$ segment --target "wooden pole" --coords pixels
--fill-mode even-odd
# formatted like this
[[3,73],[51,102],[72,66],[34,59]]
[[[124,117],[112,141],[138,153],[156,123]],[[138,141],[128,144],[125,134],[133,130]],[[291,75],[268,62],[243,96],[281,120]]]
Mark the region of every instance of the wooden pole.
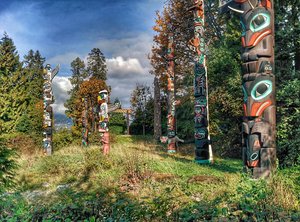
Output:
[[189,42],[194,48],[197,54],[195,63],[194,82],[195,109],[195,161],[200,164],[213,163],[213,156],[212,149],[210,141],[209,126],[208,92],[207,70],[206,63],[206,44],[204,36],[205,28],[204,1],[200,0],[194,0],[194,6],[189,9],[194,12],[194,38]]

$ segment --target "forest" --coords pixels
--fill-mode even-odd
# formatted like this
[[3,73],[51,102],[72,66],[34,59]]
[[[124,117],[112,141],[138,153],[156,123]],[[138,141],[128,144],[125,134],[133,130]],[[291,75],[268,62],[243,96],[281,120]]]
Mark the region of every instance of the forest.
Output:
[[[204,1],[205,13],[204,35],[207,72],[207,84],[210,144],[213,152],[213,163],[199,165],[195,161],[195,86],[194,79],[196,50],[190,44],[195,34],[194,16],[191,10],[194,0],[167,0],[164,9],[156,12],[153,27],[154,33],[151,52],[147,54],[151,67],[149,74],[153,79],[153,85],[139,84],[131,91],[130,108],[125,109],[118,98],[113,101],[109,98],[112,88],[108,81],[106,58],[100,48],[92,48],[85,58],[75,57],[70,65],[70,82],[73,88],[68,92],[69,98],[64,104],[66,116],[72,120],[72,127],[51,130],[53,149],[53,155],[47,155],[43,146],[43,134],[45,130],[44,93],[45,57],[37,50],[30,50],[22,59],[9,33],[3,33],[0,43],[0,221],[300,221],[300,20],[300,0],[274,1],[275,21],[274,73],[276,92],[276,167],[268,179],[253,179],[250,174],[243,170],[243,102],[242,53],[240,17],[228,12],[220,13],[219,1],[213,0]],[[169,144],[163,143],[163,138],[170,137],[170,99],[176,101],[174,134],[181,142],[176,142],[176,152],[169,153]],[[169,71],[170,64],[174,64],[173,69],[174,76],[172,89]],[[109,154],[101,152],[107,143],[110,147]],[[102,112],[104,102],[108,108],[104,118]],[[109,129],[109,142],[103,137]],[[170,32],[172,41],[172,50],[170,51]],[[109,92],[102,98],[102,90]],[[172,91],[174,98],[169,96]]]

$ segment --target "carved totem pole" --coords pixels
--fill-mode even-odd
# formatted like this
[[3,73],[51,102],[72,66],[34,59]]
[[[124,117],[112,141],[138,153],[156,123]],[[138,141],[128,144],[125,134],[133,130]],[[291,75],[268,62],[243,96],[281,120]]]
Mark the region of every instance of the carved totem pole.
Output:
[[157,140],[159,140],[162,134],[161,127],[161,104],[160,93],[159,78],[156,76],[155,75],[154,82],[154,138]]
[[250,170],[255,178],[263,178],[268,177],[275,168],[276,162],[276,118],[275,95],[274,57],[274,7],[273,0],[236,0],[232,1],[219,1],[223,13],[229,9],[240,14],[241,18],[242,34],[242,53],[241,57],[243,62],[242,69],[242,75],[244,99],[243,142],[243,158],[245,169]]
[[176,109],[175,95],[174,84],[175,73],[174,50],[174,43],[173,34],[169,32],[168,39],[168,46],[167,57],[168,63],[167,74],[168,80],[167,78],[168,84],[167,83],[168,95],[168,114],[167,119],[168,119],[167,123],[168,135],[168,152],[171,153],[175,153],[176,151],[176,115],[175,117]]
[[87,97],[86,97],[82,99],[84,108],[82,114],[81,119],[82,117],[82,128],[83,126],[82,133],[82,146],[88,146],[88,132],[89,134],[88,125],[88,104]]
[[52,153],[52,138],[53,114],[53,110],[51,104],[55,103],[54,102],[54,99],[52,89],[52,81],[53,79],[57,74],[59,70],[59,66],[58,66],[53,70],[51,70],[51,65],[47,64],[44,70],[44,74],[43,76],[44,80],[43,91],[43,103],[44,107],[43,122],[43,126],[44,130],[43,134],[44,136],[43,143],[44,151],[47,155],[51,155]]
[[99,120],[99,132],[100,132],[102,136],[102,140],[101,141],[103,145],[103,154],[105,155],[109,154],[110,147],[109,140],[109,134],[108,123],[109,119],[108,112],[108,104],[107,106],[108,98],[108,91],[106,90],[101,90],[99,93],[98,100],[99,105],[100,103]]
[[108,155],[110,151],[110,138],[108,125],[109,123],[109,113],[121,107],[121,103],[117,103],[113,105],[108,106],[108,97],[109,99],[108,91],[106,90],[102,90],[99,92],[98,99],[98,104],[100,105],[99,118],[99,124],[98,129],[101,134],[102,138],[101,141],[103,145],[103,153],[104,155]]
[[189,10],[193,12],[194,16],[194,31],[195,37],[189,42],[197,54],[195,60],[194,83],[195,109],[195,157],[195,161],[200,164],[211,163],[213,162],[213,158],[212,149],[210,142],[209,128],[208,124],[209,120],[208,97],[207,72],[206,61],[206,45],[204,37],[204,27],[205,23],[204,10],[204,1],[200,0],[194,0],[194,4]]

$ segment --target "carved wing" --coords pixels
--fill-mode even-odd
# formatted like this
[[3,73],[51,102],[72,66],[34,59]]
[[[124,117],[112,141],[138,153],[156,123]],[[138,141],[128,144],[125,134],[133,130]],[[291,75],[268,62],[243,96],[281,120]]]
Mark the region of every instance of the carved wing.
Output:
[[58,65],[55,67],[56,68],[52,70],[51,73],[51,81],[52,81],[54,77],[58,74],[60,67],[60,65]]

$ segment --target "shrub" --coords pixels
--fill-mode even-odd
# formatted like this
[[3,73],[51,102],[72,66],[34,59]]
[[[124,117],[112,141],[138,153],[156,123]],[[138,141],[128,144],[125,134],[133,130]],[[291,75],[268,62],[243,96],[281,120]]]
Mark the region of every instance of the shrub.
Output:
[[73,136],[71,131],[68,129],[63,129],[54,133],[53,138],[53,144],[54,148],[56,151],[62,148],[63,147],[71,145],[74,141],[74,140],[76,141]]
[[7,188],[12,187],[10,186],[14,185],[13,179],[15,174],[15,169],[18,167],[13,159],[13,158],[16,154],[17,153],[13,150],[6,147],[3,141],[0,141],[0,192]]

